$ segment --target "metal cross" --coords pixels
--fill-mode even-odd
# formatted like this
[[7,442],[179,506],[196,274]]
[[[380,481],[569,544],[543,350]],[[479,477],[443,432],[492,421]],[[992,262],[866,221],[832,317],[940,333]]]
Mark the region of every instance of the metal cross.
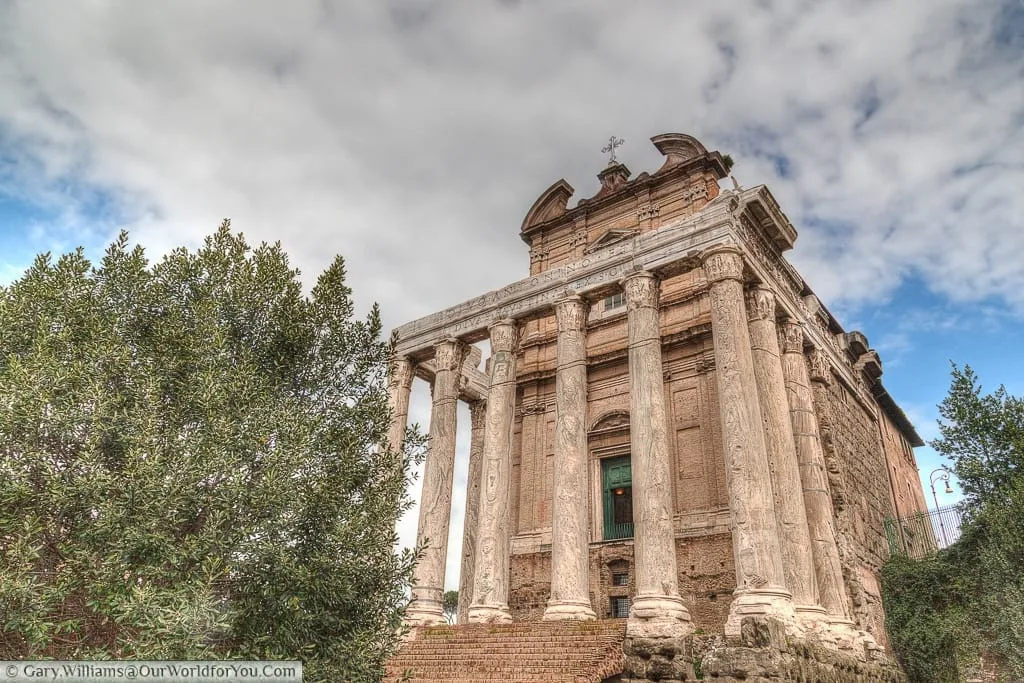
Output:
[[614,135],[609,138],[608,144],[600,151],[610,154],[609,165],[615,164],[617,160],[615,153],[616,148],[617,148],[624,144],[624,139],[614,137]]

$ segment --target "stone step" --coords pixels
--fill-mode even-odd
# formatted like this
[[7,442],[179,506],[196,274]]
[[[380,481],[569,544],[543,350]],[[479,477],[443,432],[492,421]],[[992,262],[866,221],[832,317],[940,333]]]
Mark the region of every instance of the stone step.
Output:
[[434,681],[450,683],[469,683],[499,680],[503,683],[540,683],[560,681],[575,683],[596,683],[622,672],[623,663],[622,644],[625,633],[625,623],[622,619],[590,622],[520,622],[502,625],[476,624],[422,628],[388,661],[385,681],[393,681],[407,671],[412,671],[412,681],[423,683]]

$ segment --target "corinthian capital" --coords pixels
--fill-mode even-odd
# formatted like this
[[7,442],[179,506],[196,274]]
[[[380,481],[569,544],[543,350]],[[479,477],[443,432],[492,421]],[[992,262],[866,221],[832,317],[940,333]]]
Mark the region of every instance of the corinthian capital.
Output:
[[746,296],[746,303],[748,316],[748,320],[752,321],[759,320],[775,320],[775,296],[769,288],[762,286],[757,286],[747,291]]
[[742,280],[743,263],[741,254],[735,246],[724,246],[714,247],[702,255],[702,263],[706,277],[710,283],[729,279]]
[[459,340],[454,338],[450,338],[438,343],[435,347],[435,357],[436,371],[448,370],[455,371],[459,371],[465,359],[468,348],[466,344]]
[[786,320],[780,325],[782,353],[802,353],[804,340],[804,335],[800,325],[792,320]]
[[587,309],[585,301],[579,296],[573,296],[560,300],[555,305],[555,310],[558,328],[559,333],[582,330],[585,326]]
[[628,308],[658,307],[659,293],[658,282],[655,276],[647,271],[639,271],[624,278],[621,282],[627,302]]
[[398,355],[391,359],[389,383],[395,387],[400,387],[404,389],[410,389],[413,378],[413,365],[409,359],[403,355]]
[[515,350],[518,338],[518,331],[514,319],[504,319],[490,325],[488,329],[492,354],[498,352],[511,352]]

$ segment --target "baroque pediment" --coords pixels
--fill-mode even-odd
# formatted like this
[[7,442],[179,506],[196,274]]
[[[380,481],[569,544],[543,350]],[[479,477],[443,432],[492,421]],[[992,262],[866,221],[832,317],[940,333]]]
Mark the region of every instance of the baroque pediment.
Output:
[[625,240],[633,238],[640,231],[633,229],[610,229],[603,233],[585,248],[585,253],[591,253]]

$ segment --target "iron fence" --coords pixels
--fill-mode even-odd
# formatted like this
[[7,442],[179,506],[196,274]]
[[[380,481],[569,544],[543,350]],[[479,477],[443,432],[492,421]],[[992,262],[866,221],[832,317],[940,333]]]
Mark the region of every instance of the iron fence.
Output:
[[948,547],[960,537],[962,518],[962,513],[957,505],[950,505],[900,518],[884,520],[885,529],[891,555],[904,555],[918,560],[940,549]]

